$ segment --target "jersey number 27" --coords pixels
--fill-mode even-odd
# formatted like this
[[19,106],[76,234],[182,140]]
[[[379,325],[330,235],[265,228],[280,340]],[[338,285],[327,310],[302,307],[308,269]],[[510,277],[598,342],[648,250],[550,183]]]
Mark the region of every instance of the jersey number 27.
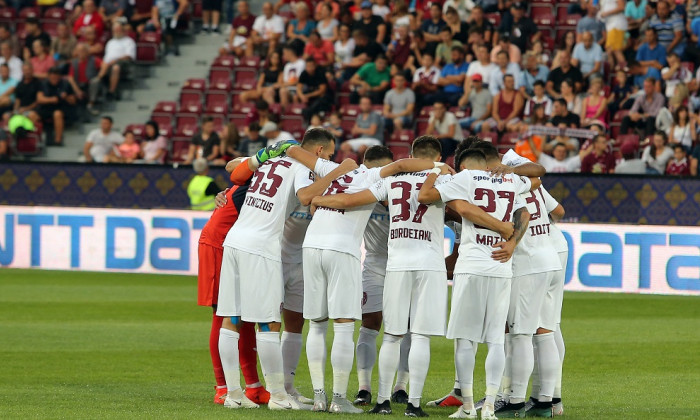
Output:
[[[412,185],[411,183],[403,181],[397,181],[390,184],[392,189],[401,189],[401,197],[392,199],[391,205],[400,205],[399,214],[394,215],[392,218],[392,222],[397,222],[406,221],[411,218],[410,205],[408,201],[411,195]],[[420,204],[417,208],[412,220],[413,223],[421,223],[424,215],[428,208],[428,206],[424,204]],[[416,184],[416,190],[420,190],[422,183]]]

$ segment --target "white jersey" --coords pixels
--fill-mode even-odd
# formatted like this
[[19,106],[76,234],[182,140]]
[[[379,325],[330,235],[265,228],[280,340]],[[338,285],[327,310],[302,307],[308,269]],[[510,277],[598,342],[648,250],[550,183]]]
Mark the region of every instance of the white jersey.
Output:
[[[550,225],[550,236],[552,240],[552,245],[558,253],[564,252],[568,252],[568,244],[563,234],[556,224],[552,222]],[[538,189],[538,192],[541,196],[545,206],[547,213],[551,213],[559,204],[543,186]]]
[[388,209],[383,204],[377,203],[374,208],[371,215],[364,233],[365,258],[364,263],[364,270],[383,276],[386,276],[386,268],[388,256],[388,241],[390,225],[390,218]]
[[[318,207],[309,225],[303,245],[304,248],[326,249],[351,254],[359,260],[361,256],[361,244],[364,232],[375,204],[371,204],[347,210]],[[381,168],[375,168],[369,169],[361,164],[359,168],[335,180],[327,190],[324,195],[340,193],[356,193],[364,190],[381,179],[380,174]]]
[[289,215],[285,223],[282,241],[282,248],[281,252],[282,262],[293,264],[299,264],[303,262],[302,247],[306,232],[312,218],[310,211],[308,206],[303,206],[298,202],[296,207]]
[[[521,196],[525,200],[530,217],[530,221],[526,232],[513,254],[513,270],[517,276],[542,273],[561,270],[561,266],[550,236],[551,225],[542,196],[534,191],[529,191]],[[502,164],[512,167],[518,166],[530,161],[516,153],[511,149],[503,156]]]
[[[297,204],[296,193],[301,189],[312,184],[314,177],[311,171],[300,163],[288,157],[270,159],[260,166],[253,176],[237,221],[228,232],[223,245],[276,261],[281,261],[281,245],[285,222],[293,207]],[[329,171],[333,169],[326,161],[318,160],[317,167],[321,172]]]
[[[388,246],[388,259],[386,271],[433,271],[446,272],[444,258],[444,203],[427,206],[418,202],[418,193],[429,172],[420,172],[399,174],[383,179],[372,186],[370,190],[378,201],[384,201],[388,200],[391,219]],[[451,177],[447,176],[440,176],[436,183],[446,182]]]
[[[500,177],[493,177],[485,171],[474,171],[464,170],[452,178],[451,182],[436,186],[444,202],[460,199],[478,206],[493,217],[503,221],[512,221],[514,211],[525,206],[524,202],[519,198],[522,193],[529,192],[531,185],[529,179],[510,174]],[[499,234],[487,228],[476,225],[472,222],[463,218],[462,223],[462,232],[458,258],[454,270],[454,274],[471,274],[488,277],[499,277],[508,278],[512,277],[512,259],[505,263],[498,262],[492,258],[493,245],[503,240]]]

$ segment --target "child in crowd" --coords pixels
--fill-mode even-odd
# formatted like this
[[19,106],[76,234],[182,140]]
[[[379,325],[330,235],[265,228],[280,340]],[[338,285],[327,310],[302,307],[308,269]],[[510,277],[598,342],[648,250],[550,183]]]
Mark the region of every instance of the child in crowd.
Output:
[[344,139],[344,131],[342,127],[342,121],[341,114],[337,111],[330,113],[329,121],[324,124],[324,128],[331,132],[335,138],[336,148],[338,148],[340,144]]
[[690,175],[690,168],[686,150],[681,144],[677,144],[672,147],[674,152],[674,157],[668,162],[666,170],[666,174],[669,175],[685,176]]
[[266,146],[267,139],[260,135],[260,130],[261,128],[259,122],[252,122],[248,128],[248,135],[241,141],[240,146],[238,151],[244,156],[252,156],[260,149]]
[[121,156],[121,161],[124,163],[131,163],[138,158],[141,150],[140,145],[136,141],[134,133],[130,131],[127,131],[124,136],[124,140],[122,144],[118,146],[119,155]]

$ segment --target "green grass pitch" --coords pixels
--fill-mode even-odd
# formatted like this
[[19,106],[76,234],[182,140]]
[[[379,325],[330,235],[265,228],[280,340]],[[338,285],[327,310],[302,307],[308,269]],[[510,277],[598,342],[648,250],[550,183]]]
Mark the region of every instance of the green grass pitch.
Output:
[[[58,418],[75,419],[117,418],[254,418],[322,418],[330,413],[275,413],[265,410],[230,411],[212,403],[213,381],[208,350],[210,310],[196,306],[196,280],[192,277],[1,269],[0,274],[0,419]],[[700,418],[700,298],[682,297],[566,293],[562,326],[567,347],[563,397],[567,419],[634,418]],[[433,339],[430,371],[424,393],[424,402],[441,396],[453,386],[453,343],[445,339]],[[302,353],[296,386],[307,395],[311,394],[306,358]],[[477,395],[483,393],[483,360],[486,348],[480,348],[475,377]],[[454,409],[426,409],[432,417],[447,417]],[[356,392],[356,375],[351,375],[349,393]],[[394,405],[395,416],[402,416],[402,406]],[[329,390],[331,374],[330,366],[327,371]],[[373,383],[376,389],[376,368]]]

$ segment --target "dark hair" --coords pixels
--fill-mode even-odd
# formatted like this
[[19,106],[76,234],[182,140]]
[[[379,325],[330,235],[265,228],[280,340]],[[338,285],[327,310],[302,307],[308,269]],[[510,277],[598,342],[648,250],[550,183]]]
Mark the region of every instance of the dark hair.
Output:
[[25,23],[26,24],[32,24],[39,25],[39,20],[37,17],[33,16],[26,18]]
[[394,160],[393,154],[389,148],[385,146],[380,145],[376,145],[371,147],[366,150],[364,157],[364,162],[371,161],[376,161],[384,159]]
[[316,64],[315,60],[312,56],[308,56],[310,57],[307,57],[305,61],[306,63],[313,62],[315,64]]
[[153,137],[149,137],[146,130],[144,130],[144,139],[148,141],[149,140],[154,140],[159,137],[159,128],[158,123],[152,120],[150,120],[145,123],[145,126],[150,126],[154,129],[154,133]]
[[202,124],[204,124],[209,123],[214,121],[214,118],[210,116],[209,116],[202,118]]
[[674,124],[680,124],[680,111],[686,111],[686,121],[684,122],[688,123],[690,119],[689,111],[686,105],[681,105],[673,112],[673,116]]
[[679,143],[676,144],[674,144],[672,148],[674,151],[678,149],[680,149],[685,153],[687,153],[686,147]]
[[465,54],[464,48],[463,47],[458,45],[454,45],[453,47],[452,45],[451,51],[458,51],[463,54]]
[[131,130],[126,130],[123,135],[125,138],[127,135],[131,135],[135,137],[135,135],[133,131]]
[[323,128],[314,128],[307,130],[303,137],[302,142],[302,146],[308,144],[313,145],[326,146],[335,140],[334,136],[327,130]]
[[483,140],[480,140],[473,143],[470,149],[477,149],[482,151],[487,161],[498,160],[501,158],[495,146],[491,142]]
[[[654,35],[658,35],[658,32],[656,28],[650,26],[646,28],[645,32],[648,31],[650,31],[654,33]],[[650,3],[652,2],[648,2],[648,4]]]
[[476,141],[480,141],[481,139],[479,136],[475,135],[470,135],[462,140],[457,146],[455,150],[455,156],[459,155],[461,152],[465,150],[470,148]]
[[554,103],[558,103],[568,109],[568,105],[567,101],[563,98],[562,99],[561,97],[554,100]]
[[265,100],[259,99],[261,100],[256,101],[255,106],[256,109],[259,110],[269,110],[269,105]]
[[435,6],[440,8],[441,13],[442,11],[442,7],[439,2],[435,2],[431,4],[431,8]]
[[248,130],[251,131],[255,132],[259,132],[261,128],[260,124],[257,122],[253,122],[248,126]]
[[545,115],[544,115],[542,120],[538,120],[537,117],[538,119],[536,112],[540,109],[544,111],[546,109],[545,108],[544,104],[535,104],[535,105],[532,110],[533,119],[532,120],[531,124],[545,124],[547,120],[547,116]]
[[562,147],[566,148],[566,145],[565,144],[561,142],[557,142],[552,148],[552,151],[558,147]]
[[455,166],[460,167],[465,160],[470,159],[475,161],[478,163],[486,164],[486,157],[483,151],[479,149],[466,149],[460,153],[455,160]]
[[111,123],[113,123],[113,118],[110,116],[102,116],[101,119],[106,120],[107,120]]
[[[572,33],[574,31],[567,31],[561,37],[557,47],[558,50],[563,50],[567,49],[566,42],[566,38],[568,34],[568,33]],[[567,50],[570,52],[571,52],[571,50]]]
[[501,55],[502,54],[506,56],[508,60],[510,59],[510,55],[509,55],[508,51],[502,50],[498,52],[497,55]]
[[544,81],[540,80],[536,80],[533,84],[533,88],[534,86],[538,86],[545,87],[545,85]]
[[48,74],[55,74],[60,75],[62,74],[61,70],[58,66],[54,66],[49,69]]
[[5,68],[7,68],[9,71],[9,64],[8,66],[7,62],[0,64],[0,67]]
[[440,142],[436,137],[428,135],[424,135],[415,139],[412,145],[412,156],[418,158],[434,158],[440,156],[442,152],[442,148]]
[[388,61],[387,55],[386,57],[384,54],[378,54],[375,59],[375,61],[379,60],[381,60],[379,59]]
[[441,34],[443,32],[447,32],[451,33],[452,32],[449,26],[445,26],[440,30]]

